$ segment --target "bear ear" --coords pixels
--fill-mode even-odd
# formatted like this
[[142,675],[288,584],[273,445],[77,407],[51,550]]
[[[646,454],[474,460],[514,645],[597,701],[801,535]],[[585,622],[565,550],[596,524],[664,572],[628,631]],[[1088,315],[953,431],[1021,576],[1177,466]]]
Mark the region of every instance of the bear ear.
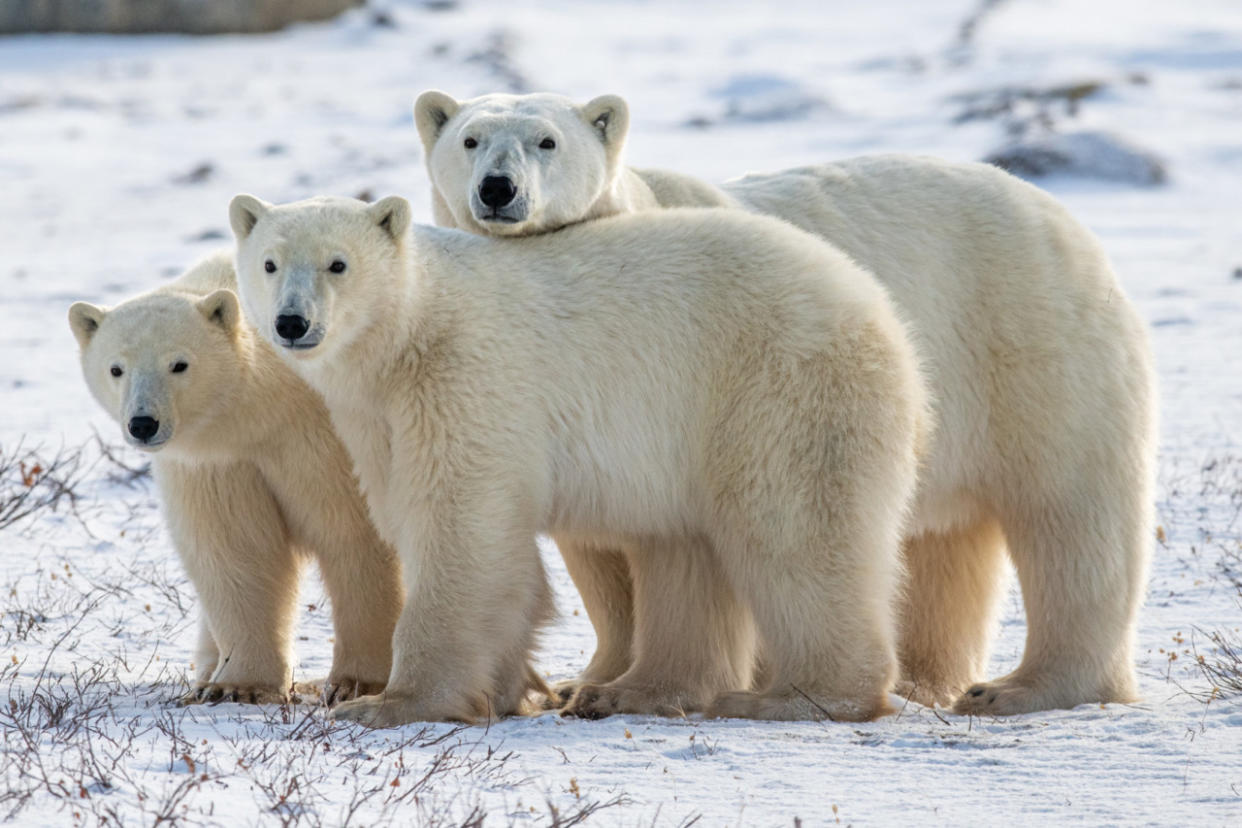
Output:
[[245,194],[239,194],[232,199],[229,208],[230,223],[237,240],[241,241],[249,236],[260,217],[271,209],[271,205],[251,195]]
[[208,322],[219,326],[227,333],[231,335],[235,332],[240,321],[241,315],[238,297],[229,289],[218,289],[197,302],[196,307]]
[[603,95],[592,100],[580,109],[581,116],[586,123],[595,130],[611,159],[618,156],[628,133],[629,119],[628,106],[622,97],[615,95]]
[[425,151],[429,154],[444,126],[460,108],[459,102],[445,93],[435,90],[429,90],[422,93],[417,99],[414,106],[415,123],[423,143]]
[[391,238],[396,241],[403,239],[411,223],[412,212],[409,202],[404,198],[397,196],[389,196],[367,207],[368,212],[375,224],[388,233]]
[[71,329],[81,349],[85,349],[102,322],[107,313],[107,309],[84,302],[76,302],[70,307],[68,317]]

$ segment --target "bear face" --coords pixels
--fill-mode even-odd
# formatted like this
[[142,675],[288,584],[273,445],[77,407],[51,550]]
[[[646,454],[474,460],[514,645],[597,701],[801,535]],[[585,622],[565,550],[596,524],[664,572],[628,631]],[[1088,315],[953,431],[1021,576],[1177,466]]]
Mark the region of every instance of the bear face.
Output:
[[437,221],[481,234],[515,236],[543,233],[583,219],[616,179],[628,126],[628,109],[623,99],[612,95],[598,97],[581,107],[563,96],[539,94],[521,96],[494,94],[460,102],[439,91],[424,92],[415,103],[415,120],[423,142],[429,175],[440,197]]
[[230,203],[230,220],[238,243],[237,258],[238,284],[247,315],[262,335],[302,361],[312,361],[345,346],[364,333],[374,315],[393,304],[405,287],[383,277],[403,269],[405,238],[411,222],[410,204],[403,198],[393,196],[372,204],[345,198],[318,198],[292,205],[274,206],[249,195],[238,195]]
[[69,309],[70,326],[80,346],[83,371],[91,392],[107,412],[121,425],[125,441],[141,450],[151,452],[191,440],[230,407],[230,393],[241,365],[237,345],[240,310],[236,295],[224,288],[201,298],[171,293],[156,293],[132,299],[110,310],[80,301]]

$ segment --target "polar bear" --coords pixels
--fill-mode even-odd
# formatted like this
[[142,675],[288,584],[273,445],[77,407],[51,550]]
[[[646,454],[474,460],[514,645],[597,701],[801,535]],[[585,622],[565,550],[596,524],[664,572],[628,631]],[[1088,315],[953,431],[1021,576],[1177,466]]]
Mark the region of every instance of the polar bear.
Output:
[[[1156,428],[1156,387],[1145,327],[1128,301],[1097,240],[1048,194],[990,166],[900,155],[878,156],[734,179],[718,190],[677,173],[626,169],[620,162],[628,125],[627,105],[614,95],[581,106],[555,95],[488,95],[462,103],[433,90],[417,100],[414,117],[424,144],[437,222],[479,233],[522,236],[617,212],[692,204],[729,205],[778,217],[831,241],[879,278],[910,325],[933,390],[935,440],[924,468],[904,552],[909,579],[901,609],[901,692],[925,704],[952,705],[958,713],[1014,714],[1091,702],[1130,701],[1136,697],[1133,638],[1147,578],[1152,537]],[[561,545],[598,635],[599,649],[577,683],[607,680],[645,645],[633,622],[626,560]],[[991,681],[983,681],[1007,552],[1020,580],[1029,626],[1023,660],[1015,672]],[[512,207],[483,212],[478,194],[487,175],[508,179]]]
[[[409,590],[394,639],[394,666],[385,692],[338,705],[334,716],[384,727],[421,719],[475,719],[517,711],[533,679],[528,657],[538,628],[550,615],[550,593],[535,540],[540,531],[635,550],[635,579],[673,591],[706,560],[723,575],[726,587],[690,608],[665,600],[657,622],[706,645],[680,663],[674,683],[658,652],[594,692],[640,713],[705,709],[711,714],[774,719],[869,719],[890,711],[887,693],[896,674],[891,602],[898,582],[901,528],[915,480],[926,399],[913,350],[881,287],[836,249],[782,222],[726,210],[651,211],[601,220],[553,234],[509,242],[411,224],[409,204],[396,196],[371,204],[327,197],[277,207],[243,194],[231,203],[241,297],[247,313],[325,400],[355,463],[381,532],[400,552]],[[764,681],[751,688],[752,634],[732,625],[750,617],[764,645]]]
[[78,301],[69,310],[70,325],[81,349],[82,372],[93,395],[119,424],[128,443],[150,454],[169,532],[202,604],[195,687],[184,701],[287,701],[292,679],[291,647],[300,571],[307,557],[315,557],[331,600],[335,633],[333,666],[322,691],[328,704],[381,690],[391,667],[391,635],[401,608],[399,563],[370,522],[345,449],[335,437],[323,402],[241,318],[230,250],[206,258],[170,284],[109,309]]
[[621,160],[629,119],[626,101],[615,95],[600,96],[580,108],[562,96],[543,93],[524,95],[492,94],[459,103],[443,92],[427,91],[415,103],[415,121],[422,140],[433,191],[433,217],[438,224],[487,235],[520,236],[546,232],[570,224],[612,214],[668,206],[736,206],[735,202],[717,189],[687,176],[650,171],[640,173],[622,166]]

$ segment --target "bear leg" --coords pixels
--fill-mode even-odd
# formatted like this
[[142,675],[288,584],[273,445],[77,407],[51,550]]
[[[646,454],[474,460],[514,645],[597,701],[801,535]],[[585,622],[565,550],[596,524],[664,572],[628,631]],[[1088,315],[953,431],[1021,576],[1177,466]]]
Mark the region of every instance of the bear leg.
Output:
[[589,663],[579,676],[553,684],[553,699],[563,704],[584,684],[604,684],[617,678],[629,668],[632,660],[631,649],[634,634],[633,593],[629,561],[621,550],[597,548],[576,539],[554,538],[569,573],[579,593],[596,634],[597,647]]
[[162,463],[158,477],[169,529],[175,546],[198,595],[206,627],[217,650],[218,660],[209,676],[200,671],[195,688],[181,700],[188,703],[208,701],[286,702],[292,682],[291,645],[301,562],[289,542],[277,503],[256,468],[246,463],[187,467]]
[[408,593],[393,636],[393,666],[384,692],[339,703],[332,712],[333,719],[353,721],[371,727],[391,727],[415,721],[452,721],[479,722],[527,711],[525,700],[535,675],[529,661],[539,629],[551,616],[551,593],[539,555],[533,526],[521,520],[505,526],[503,509],[484,504],[467,510],[448,502],[428,499],[428,510],[410,509],[400,535],[408,539],[399,548]]
[[995,615],[1005,580],[1004,538],[996,521],[984,520],[972,526],[957,527],[945,532],[927,532],[905,539],[902,553],[907,570],[906,585],[899,603],[900,611],[898,651],[901,676],[894,693],[928,706],[948,707],[972,684],[981,680],[986,671]]
[[1151,533],[1149,490],[1139,482],[1110,497],[1108,487],[1096,487],[1093,496],[1080,494],[1092,490],[1090,477],[1101,473],[1100,467],[1084,464],[1085,481],[1063,481],[1064,492],[1073,494],[1014,509],[1003,521],[1007,544],[1020,580],[1027,619],[1027,635],[1022,661],[1016,670],[998,679],[973,685],[954,704],[955,713],[975,715],[1007,715],[1070,707],[1085,703],[1130,702],[1137,698],[1133,653],[1134,626],[1145,589]]
[[702,710],[718,693],[749,686],[756,642],[748,610],[738,601],[730,584],[725,580],[708,542],[703,538],[686,539],[645,541],[629,550],[630,568],[634,576],[635,656],[633,665],[613,682],[582,685],[564,710],[565,714],[594,719],[620,713],[677,716]]
[[320,694],[327,705],[364,695],[377,693],[385,687],[391,667],[393,631],[400,613],[403,599],[400,568],[394,551],[380,540],[373,529],[363,539],[341,539],[317,557],[325,587],[331,600],[335,635],[333,665]]
[[787,552],[751,547],[720,556],[736,590],[750,606],[762,647],[764,684],[753,690],[733,690],[718,694],[705,711],[711,716],[779,720],[867,721],[892,712],[888,697],[897,669],[892,619],[892,598],[883,587],[896,579],[879,571],[887,560],[894,568],[897,557],[896,538],[888,527],[850,532],[845,521],[836,521],[831,531],[816,532],[812,537],[796,540]]

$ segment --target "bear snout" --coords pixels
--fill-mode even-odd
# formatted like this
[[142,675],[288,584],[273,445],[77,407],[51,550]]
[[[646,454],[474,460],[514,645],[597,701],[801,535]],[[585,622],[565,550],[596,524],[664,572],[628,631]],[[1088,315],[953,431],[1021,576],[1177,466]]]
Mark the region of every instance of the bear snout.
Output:
[[310,328],[309,320],[300,315],[281,314],[276,317],[275,324],[275,330],[282,339],[292,342],[302,338]]
[[483,178],[478,189],[479,198],[484,204],[495,210],[506,206],[511,203],[516,195],[517,190],[512,180],[506,176],[489,176]]
[[158,432],[159,426],[159,421],[153,417],[147,416],[135,416],[130,419],[127,427],[131,436],[140,441],[146,442]]

